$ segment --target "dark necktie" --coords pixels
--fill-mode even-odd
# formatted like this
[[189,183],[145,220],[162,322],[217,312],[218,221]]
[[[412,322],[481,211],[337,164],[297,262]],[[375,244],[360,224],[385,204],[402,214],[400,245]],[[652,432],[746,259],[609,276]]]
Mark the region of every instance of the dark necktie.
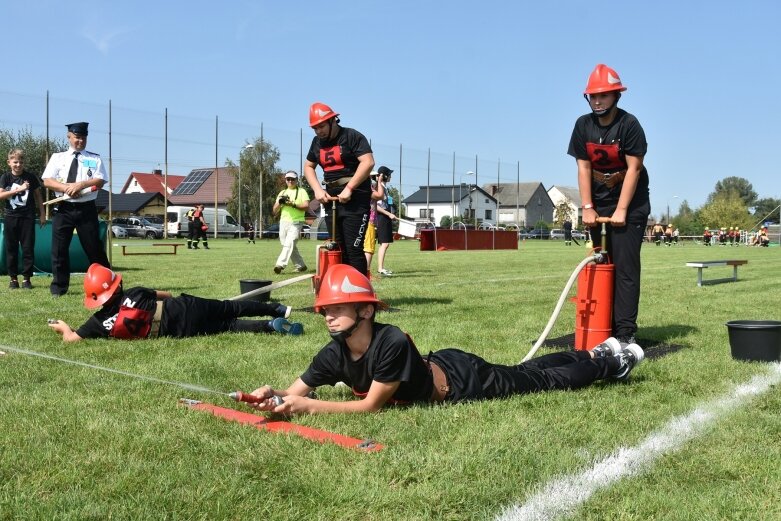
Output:
[[67,183],[73,183],[76,181],[78,170],[78,157],[80,154],[80,152],[75,152],[72,162],[70,166],[68,175],[67,179]]

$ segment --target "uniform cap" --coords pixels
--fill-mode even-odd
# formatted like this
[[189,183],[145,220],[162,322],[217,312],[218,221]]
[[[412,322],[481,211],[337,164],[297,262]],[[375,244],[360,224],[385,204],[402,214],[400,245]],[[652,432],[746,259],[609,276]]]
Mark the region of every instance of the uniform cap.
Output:
[[66,126],[67,130],[75,135],[84,136],[88,136],[88,128],[89,122],[77,122],[75,123],[67,124]]
[[382,175],[388,175],[392,173],[394,171],[385,166],[382,166],[378,168],[378,173]]

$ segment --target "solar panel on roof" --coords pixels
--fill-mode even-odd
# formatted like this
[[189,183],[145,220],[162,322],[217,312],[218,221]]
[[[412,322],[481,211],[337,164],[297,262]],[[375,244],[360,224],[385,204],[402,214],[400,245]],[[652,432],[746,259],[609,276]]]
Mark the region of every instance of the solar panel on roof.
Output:
[[209,177],[213,173],[213,169],[202,169],[200,170],[193,170],[172,193],[172,195],[193,195]]

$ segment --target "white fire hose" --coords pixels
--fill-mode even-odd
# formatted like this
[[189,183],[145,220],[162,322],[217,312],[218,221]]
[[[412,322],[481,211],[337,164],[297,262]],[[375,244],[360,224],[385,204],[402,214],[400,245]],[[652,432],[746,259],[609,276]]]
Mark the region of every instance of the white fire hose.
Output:
[[568,294],[578,275],[586,265],[602,261],[603,253],[594,253],[593,255],[585,258],[580,262],[573,272],[566,284],[560,296],[556,306],[545,328],[537,341],[521,362],[525,362],[532,358],[536,352],[545,341],[557,319]]

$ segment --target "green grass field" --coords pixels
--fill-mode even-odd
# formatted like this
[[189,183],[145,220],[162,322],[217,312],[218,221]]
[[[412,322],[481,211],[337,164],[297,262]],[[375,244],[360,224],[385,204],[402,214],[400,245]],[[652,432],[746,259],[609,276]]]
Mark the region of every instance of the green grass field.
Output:
[[[9,351],[0,358],[0,519],[209,519],[331,520],[492,519],[512,504],[521,504],[549,481],[584,470],[619,447],[637,445],[676,416],[684,415],[770,369],[767,364],[739,362],[731,359],[725,322],[734,319],[781,319],[781,248],[644,247],[639,336],[684,348],[637,366],[629,384],[598,384],[584,390],[519,396],[504,400],[456,405],[391,408],[372,415],[298,417],[293,422],[384,444],[383,452],[363,453],[287,435],[265,433],[179,406],[181,396],[246,410],[227,399]],[[456,345],[496,362],[518,363],[543,329],[567,278],[587,251],[582,247],[566,247],[559,241],[526,241],[517,251],[420,252],[415,241],[400,241],[390,248],[386,264],[397,276],[374,280],[379,295],[398,311],[380,314],[378,321],[393,322],[411,334],[422,352]],[[312,285],[304,283],[276,290],[271,297],[298,309],[293,316],[307,328],[301,337],[237,334],[179,340],[87,341],[66,346],[46,325],[46,318],[59,318],[76,327],[89,316],[81,304],[81,276],[74,275],[69,296],[51,299],[46,277],[35,277],[33,292],[8,291],[5,277],[0,292],[0,344],[166,380],[184,382],[224,392],[253,389],[265,383],[282,388],[299,375],[328,337],[321,316],[298,310],[313,305]],[[577,510],[574,519],[668,520],[781,519],[781,393],[775,388],[715,422],[709,429],[640,472],[598,492]],[[284,279],[271,272],[280,244],[266,240],[252,246],[240,240],[211,241],[212,251],[180,251],[178,255],[123,257],[115,247],[112,260],[128,286],[139,285],[218,298],[236,296],[241,278]],[[697,288],[695,269],[685,267],[685,261],[746,258],[737,282]],[[574,304],[567,303],[550,337],[574,331]],[[353,399],[344,389],[324,388],[318,392],[325,399]],[[313,269],[315,242],[301,241],[302,254]],[[728,276],[732,268],[709,269],[708,277]]]

